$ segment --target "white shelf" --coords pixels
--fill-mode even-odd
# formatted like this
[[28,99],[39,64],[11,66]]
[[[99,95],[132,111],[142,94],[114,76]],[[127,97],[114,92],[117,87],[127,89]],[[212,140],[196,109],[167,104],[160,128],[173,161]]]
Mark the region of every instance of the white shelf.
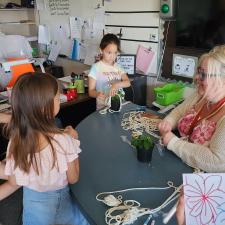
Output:
[[34,10],[34,8],[0,8],[0,11],[23,11],[30,10]]
[[34,41],[38,41],[38,37],[36,36],[30,36],[25,38],[30,42]]
[[37,24],[33,21],[31,22],[0,22],[0,25],[33,25]]
[[1,32],[6,34],[7,35],[12,35],[33,36],[37,36],[37,26],[36,21],[37,17],[36,10],[35,8],[28,8],[22,7],[24,8],[14,8],[10,9],[6,8],[0,8],[0,28]]

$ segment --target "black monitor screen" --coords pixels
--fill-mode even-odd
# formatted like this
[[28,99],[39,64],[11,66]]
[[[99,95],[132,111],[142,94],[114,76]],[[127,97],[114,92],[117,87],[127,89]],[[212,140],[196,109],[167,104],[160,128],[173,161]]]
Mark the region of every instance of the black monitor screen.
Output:
[[178,0],[177,14],[176,23],[176,46],[189,47],[194,48],[207,49],[211,49],[216,45],[225,44],[225,0]]

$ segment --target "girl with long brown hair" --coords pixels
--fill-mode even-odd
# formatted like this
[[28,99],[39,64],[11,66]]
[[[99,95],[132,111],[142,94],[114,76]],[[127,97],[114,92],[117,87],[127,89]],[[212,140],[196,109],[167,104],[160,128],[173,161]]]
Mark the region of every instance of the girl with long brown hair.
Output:
[[79,177],[79,164],[78,155],[81,151],[79,147],[79,141],[57,128],[55,124],[55,115],[59,112],[60,104],[60,99],[59,87],[56,79],[52,76],[48,74],[38,73],[28,73],[19,77],[13,88],[11,97],[12,109],[12,117],[7,127],[7,131],[10,140],[8,145],[5,169],[5,174],[9,178],[4,184],[0,186],[0,200],[6,197],[23,185],[23,225],[30,225],[66,224],[83,225],[88,223],[72,200],[69,191],[68,184],[73,184],[77,182]]

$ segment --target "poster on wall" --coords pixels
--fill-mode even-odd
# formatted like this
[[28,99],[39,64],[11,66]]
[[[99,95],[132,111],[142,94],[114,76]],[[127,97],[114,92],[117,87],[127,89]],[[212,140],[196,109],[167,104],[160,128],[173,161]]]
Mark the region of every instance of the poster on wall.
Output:
[[117,56],[117,64],[119,64],[125,71],[128,75],[134,75],[136,71],[136,55],[132,54],[121,54]]
[[49,11],[51,16],[68,16],[69,14],[70,4],[69,0],[48,0],[48,5]]
[[197,57],[185,55],[173,54],[172,72],[173,75],[182,76],[190,78],[194,78],[193,77],[197,68],[198,59]]

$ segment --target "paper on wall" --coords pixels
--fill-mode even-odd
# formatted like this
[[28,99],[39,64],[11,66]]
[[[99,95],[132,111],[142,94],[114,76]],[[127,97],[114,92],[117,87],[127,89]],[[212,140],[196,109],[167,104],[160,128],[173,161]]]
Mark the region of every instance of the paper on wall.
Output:
[[173,66],[172,70],[174,75],[181,75],[192,78],[194,76],[195,72],[195,70],[197,62],[197,58],[195,57],[191,57],[180,55],[174,54],[173,57]]
[[61,44],[57,42],[54,42],[51,47],[51,50],[49,55],[48,60],[50,60],[54,62],[55,62],[59,54],[61,48]]
[[96,44],[89,44],[88,46],[87,44],[88,54],[87,53],[84,61],[84,64],[91,65],[95,62],[95,58],[98,53],[98,45]]
[[68,56],[68,57],[72,55],[71,54],[73,44],[73,40],[69,38],[70,36],[70,29],[68,24],[56,24],[52,26],[51,25],[52,31],[51,30],[53,39],[54,38],[52,41],[55,42],[60,43],[61,46],[60,53],[61,54]]
[[145,74],[147,74],[150,66],[151,64],[155,53],[152,51],[140,45],[138,47],[136,59],[136,68]]
[[87,48],[85,44],[84,43],[80,43],[80,49],[79,56],[79,60],[84,61],[86,57],[87,53]]
[[70,26],[71,38],[73,39],[75,38],[80,40],[81,38],[81,30],[83,25],[83,21],[84,22],[82,18],[78,17],[70,17]]
[[93,34],[92,36],[93,32],[92,33],[93,29],[93,25],[90,19],[86,19],[85,21],[84,19],[84,22],[82,26],[81,33],[81,41],[86,42],[86,41],[91,39],[92,37],[93,39]]
[[101,8],[96,8],[95,11],[93,26],[94,31],[96,29],[98,29],[103,30],[105,27],[105,11],[104,7],[99,7]]
[[101,39],[102,39],[105,27],[105,11],[104,7],[99,8],[95,9],[95,13],[93,23],[93,34],[92,32],[93,37],[93,41],[96,43],[100,43]]
[[45,10],[46,8],[45,0],[36,0],[36,6],[37,10]]
[[219,173],[215,174],[211,173],[203,173],[201,174],[183,174],[183,181],[184,195],[185,207],[186,225],[191,225],[195,224],[202,225],[220,225],[225,224],[225,173]]
[[38,43],[43,44],[50,44],[50,33],[48,27],[44,25],[39,25],[38,32]]

